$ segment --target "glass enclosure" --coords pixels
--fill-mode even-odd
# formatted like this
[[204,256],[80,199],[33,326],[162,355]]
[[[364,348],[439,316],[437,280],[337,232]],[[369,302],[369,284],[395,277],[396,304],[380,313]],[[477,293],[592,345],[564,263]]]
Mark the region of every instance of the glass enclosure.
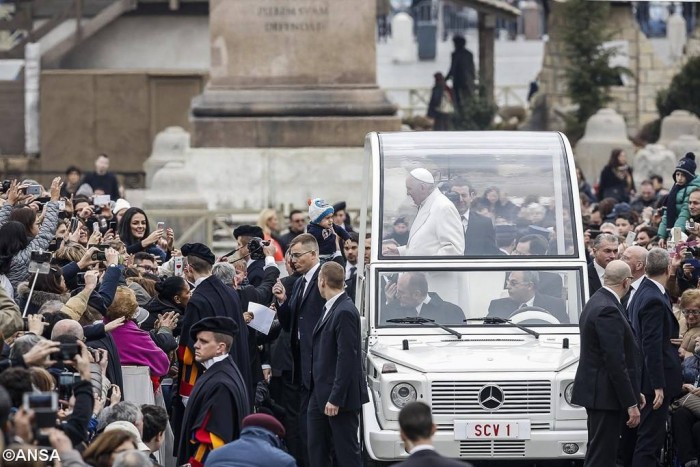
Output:
[[[432,134],[403,132],[379,134],[380,169],[380,185],[379,214],[382,240],[381,259],[390,258],[479,257],[503,258],[505,254],[524,254],[536,256],[574,257],[578,255],[573,216],[573,197],[568,175],[570,170],[562,137],[557,133],[503,132],[436,132]],[[515,239],[525,237],[530,241],[521,248],[516,248]]]
[[503,270],[457,270],[413,269],[400,273],[395,270],[377,270],[377,301],[376,326],[381,327],[422,326],[418,324],[395,323],[389,320],[420,317],[434,320],[438,323],[451,326],[462,325],[482,325],[480,320],[464,322],[465,319],[492,317],[508,319],[524,324],[538,325],[569,325],[578,323],[579,312],[582,308],[582,268],[552,269],[538,267]]

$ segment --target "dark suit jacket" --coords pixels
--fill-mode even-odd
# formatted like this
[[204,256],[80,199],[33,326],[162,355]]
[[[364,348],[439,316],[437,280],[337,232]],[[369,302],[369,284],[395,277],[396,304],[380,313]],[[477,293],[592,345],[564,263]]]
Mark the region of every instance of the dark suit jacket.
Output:
[[[453,325],[458,324],[462,324],[465,316],[461,308],[454,304],[444,301],[437,293],[429,292],[430,301],[421,307],[420,317],[432,319],[441,324]],[[382,320],[418,316],[415,308],[409,308],[400,306],[397,301],[387,306],[386,313],[382,313]]]
[[579,323],[581,338],[580,360],[575,378],[572,401],[578,405],[591,409],[604,410],[625,410],[639,402],[641,361],[638,346],[632,329],[624,316],[624,310],[613,294],[605,289],[601,289],[589,299],[582,312]]
[[320,269],[320,266],[314,274],[302,297],[302,275],[295,281],[291,295],[278,309],[278,317],[283,329],[289,332],[290,346],[293,354],[298,351],[300,368],[294,368],[293,361],[291,371],[300,373],[300,381],[305,388],[310,388],[311,382],[311,366],[312,336],[315,327],[322,315],[325,302],[318,289],[317,280]]
[[465,256],[471,256],[500,255],[503,253],[496,247],[495,236],[495,230],[492,221],[486,217],[476,213],[474,209],[470,209],[469,216],[465,238]]
[[589,292],[589,297],[593,295],[596,291],[602,287],[602,284],[598,276],[598,274],[595,268],[594,263],[595,260],[592,260],[588,265],[588,270]]
[[[534,299],[533,306],[545,309],[562,324],[568,324],[570,321],[566,311],[566,302],[562,299],[549,296],[544,294],[536,293]],[[489,306],[488,317],[495,317],[508,318],[515,313],[521,304],[510,298],[510,297],[492,300]]]
[[682,384],[680,360],[677,347],[671,344],[670,339],[679,337],[679,325],[672,311],[670,299],[660,291],[657,285],[645,277],[629,304],[628,312],[630,321],[638,339],[643,358],[642,377],[642,392],[646,394],[652,394],[654,389],[663,388],[665,397],[672,398],[680,393]]
[[472,464],[444,457],[435,451],[433,450],[421,450],[411,455],[404,461],[392,465],[404,467],[423,467],[427,466],[436,467],[472,467]]
[[247,267],[247,278],[250,285],[257,287],[261,285],[265,278],[265,274],[264,269],[265,261],[261,259],[255,260]]
[[355,299],[357,282],[357,271],[355,270],[352,274],[350,278],[345,281],[345,291],[350,298],[354,304]]
[[319,408],[323,408],[329,402],[343,410],[359,410],[363,404],[369,401],[366,382],[363,377],[362,362],[362,354],[360,346],[360,321],[359,312],[347,295],[343,293],[313,331],[312,348],[312,360],[311,397],[315,397]]

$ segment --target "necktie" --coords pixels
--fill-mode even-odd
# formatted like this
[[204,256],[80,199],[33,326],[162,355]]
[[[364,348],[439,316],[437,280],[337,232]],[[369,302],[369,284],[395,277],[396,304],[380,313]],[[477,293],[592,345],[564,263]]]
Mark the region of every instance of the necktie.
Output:
[[299,298],[299,302],[300,304],[306,292],[307,282],[305,275],[302,279],[300,289]]
[[324,304],[323,311],[321,322],[325,319],[328,312],[329,311],[325,305]]

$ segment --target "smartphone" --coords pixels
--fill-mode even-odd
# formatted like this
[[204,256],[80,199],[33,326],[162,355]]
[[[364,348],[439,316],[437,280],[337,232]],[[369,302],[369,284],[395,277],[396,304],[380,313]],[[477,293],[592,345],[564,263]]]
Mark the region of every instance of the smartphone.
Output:
[[627,246],[631,246],[633,245],[636,238],[636,233],[632,231],[629,231],[627,235],[625,241],[625,242]]
[[73,217],[71,220],[70,228],[70,232],[73,233],[76,231],[79,225],[79,220],[77,217]]
[[65,210],[65,201],[61,200],[59,200],[58,203],[59,211],[61,211]]
[[686,230],[691,230],[695,229],[695,223],[693,219],[691,219],[686,222]]
[[180,256],[181,257],[174,257],[173,259],[174,275],[180,277],[184,276],[184,258]]
[[30,410],[43,409],[57,411],[58,409],[58,393],[51,391],[53,392],[27,392],[23,394],[23,406],[25,410]]
[[78,272],[77,275],[77,284],[80,286],[84,286],[85,284],[85,272]]
[[[162,229],[163,231],[165,228],[165,222],[161,222],[163,221],[157,223],[157,229],[160,230]],[[167,236],[166,232],[164,230],[161,238],[165,239]]]
[[26,188],[26,193],[27,195],[40,196],[42,193],[42,189],[41,185],[31,185]]
[[100,231],[100,227],[99,222],[93,222],[92,227],[93,234],[94,232],[98,232]]
[[101,207],[107,205],[111,202],[111,196],[109,195],[95,195],[94,198],[93,202],[95,206]]
[[116,234],[117,230],[117,222],[115,221],[110,221],[109,225],[109,229],[113,231],[112,232]]

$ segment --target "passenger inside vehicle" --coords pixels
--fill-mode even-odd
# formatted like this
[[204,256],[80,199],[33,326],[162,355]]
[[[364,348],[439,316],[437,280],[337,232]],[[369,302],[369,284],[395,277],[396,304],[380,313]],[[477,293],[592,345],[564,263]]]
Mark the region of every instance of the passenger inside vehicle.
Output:
[[[562,299],[539,292],[540,273],[533,271],[512,271],[508,277],[507,284],[508,297],[492,300],[488,309],[488,317],[497,317],[509,319],[520,313],[535,311],[542,313],[547,313],[554,317],[559,322],[551,324],[568,324],[569,320],[566,310],[566,302]],[[539,316],[546,320],[547,317]]]
[[465,316],[461,308],[454,304],[443,300],[437,293],[428,291],[428,282],[424,273],[418,272],[407,272],[398,276],[396,281],[388,282],[385,287],[386,299],[382,321],[386,322],[390,319],[410,317],[421,317],[434,320],[442,324],[462,325]]

